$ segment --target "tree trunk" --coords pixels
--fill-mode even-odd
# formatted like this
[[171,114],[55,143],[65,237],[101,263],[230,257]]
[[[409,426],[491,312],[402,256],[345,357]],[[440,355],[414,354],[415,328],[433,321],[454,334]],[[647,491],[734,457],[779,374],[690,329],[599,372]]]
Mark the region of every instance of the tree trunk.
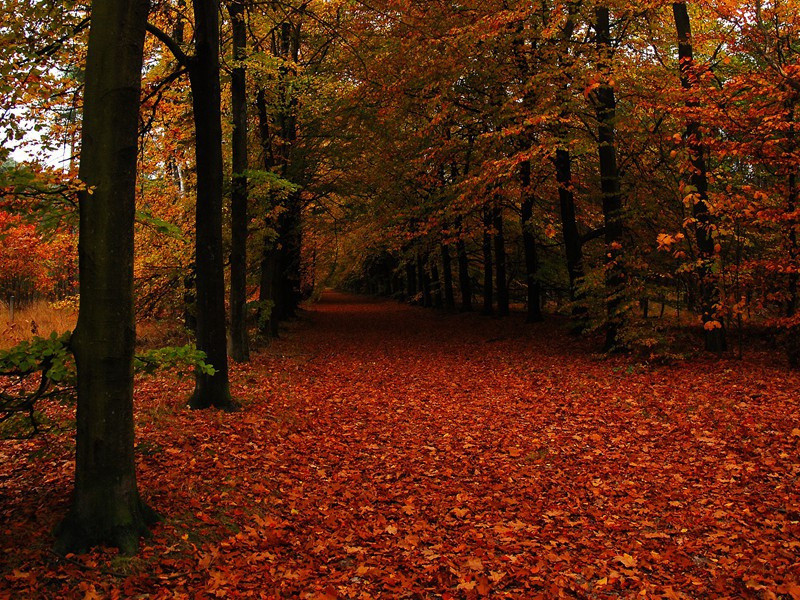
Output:
[[581,300],[582,294],[580,290],[584,276],[583,266],[582,245],[577,225],[575,203],[571,173],[571,156],[569,151],[559,147],[556,151],[555,159],[556,175],[558,187],[560,210],[568,274],[570,282],[570,298],[573,302]]
[[[275,302],[275,318],[281,321],[295,317],[300,300],[301,258],[302,237],[301,222],[302,213],[301,196],[300,191],[292,191],[288,196],[284,212],[279,219],[279,245],[278,277]],[[285,62],[280,69],[279,91],[282,99],[277,118],[277,123],[281,138],[281,144],[279,150],[282,178],[293,181],[297,173],[293,173],[292,153],[297,137],[297,99],[294,94],[290,83],[295,74],[291,63],[297,63],[299,56],[299,42],[291,22],[285,21],[280,26],[280,56]]]
[[231,240],[230,262],[231,266],[230,309],[231,317],[231,357],[238,362],[249,362],[249,349],[247,325],[247,259],[246,254],[248,230],[248,183],[246,173],[248,167],[247,150],[247,99],[245,69],[241,62],[245,59],[246,49],[246,28],[243,0],[231,0],[228,6],[233,28],[233,58],[235,62],[231,77],[232,114],[233,120],[232,145]]
[[260,268],[259,301],[258,328],[262,335],[278,338],[278,327],[278,322],[274,315],[275,282],[276,278],[278,253],[269,242],[265,242],[265,246],[262,253]]
[[417,298],[418,292],[416,266],[410,259],[406,263],[406,286],[408,295],[408,299],[411,304],[417,304],[418,302]]
[[134,230],[139,106],[145,30],[149,6],[144,0],[110,0],[92,3],[85,86],[79,179],[93,190],[80,193],[79,265],[80,269],[80,307],[78,323],[71,342],[77,365],[77,424],[75,477],[72,504],[57,533],[56,549],[58,553],[82,552],[99,543],[118,547],[124,553],[135,553],[140,537],[149,533],[147,526],[155,520],[155,514],[140,500],[135,473],[133,404],[133,358],[135,342],[133,291]]
[[443,244],[441,248],[443,268],[444,288],[444,298],[445,308],[448,310],[455,310],[455,303],[453,285],[452,262],[449,245]]
[[[275,317],[275,285],[278,267],[277,263],[278,253],[275,240],[265,235],[264,243],[261,253],[260,270],[258,327],[261,334],[265,336],[278,337],[278,321]],[[259,88],[256,97],[260,141],[263,167],[265,171],[271,171],[275,164],[275,159],[270,134],[270,120],[267,108],[265,92],[264,88]],[[264,226],[265,230],[278,228],[270,214],[273,207],[273,201],[270,195],[264,208],[266,215],[264,219]]]
[[521,215],[526,271],[527,295],[527,312],[526,319],[527,323],[539,322],[543,320],[541,309],[541,288],[538,276],[538,260],[536,240],[533,230],[533,202],[534,198],[529,189],[531,182],[531,166],[529,161],[524,161],[521,166],[520,178],[523,190],[523,197],[521,207]]
[[225,311],[225,287],[222,238],[222,132],[221,127],[219,65],[219,30],[218,5],[215,0],[193,0],[195,20],[195,55],[190,64],[189,70],[196,135],[197,200],[196,209],[196,229],[197,345],[206,355],[206,360],[215,370],[213,376],[197,372],[195,389],[190,401],[191,407],[197,409],[215,407],[230,410],[235,407],[229,392]]
[[[790,324],[787,329],[785,346],[790,368],[795,369],[800,368],[800,326]],[[789,274],[788,289],[788,298],[786,315],[790,320],[797,314],[798,306],[798,272],[795,270]],[[792,164],[787,183],[788,187],[787,210],[788,214],[794,214],[798,203],[798,183],[795,168]],[[796,268],[799,254],[797,232],[797,218],[792,218],[787,224],[789,229],[788,234],[790,265]],[[793,99],[789,111],[790,125],[788,135],[791,150],[795,150],[795,107]]]
[[462,220],[459,216],[457,223],[457,227],[459,232],[459,238],[457,242],[458,263],[459,275],[459,283],[461,298],[460,310],[463,312],[471,312],[473,308],[472,305],[472,288],[469,270],[469,259],[467,254],[466,243],[463,237],[464,233]]
[[428,274],[426,265],[427,261],[427,256],[423,259],[422,255],[418,253],[417,256],[417,268],[420,288],[422,292],[422,305],[425,307],[432,307],[431,284],[429,274]]
[[623,323],[622,300],[624,281],[624,273],[622,265],[622,244],[623,238],[622,215],[622,202],[615,136],[616,106],[615,90],[602,71],[608,69],[611,50],[610,23],[610,15],[607,7],[599,7],[595,9],[596,21],[596,39],[601,71],[603,79],[596,91],[595,99],[598,124],[598,152],[599,156],[602,202],[605,229],[606,257],[605,285],[606,289],[606,329],[605,350],[611,350],[619,347],[619,334]]
[[[723,352],[727,346],[723,319],[716,314],[715,306],[719,301],[719,291],[711,275],[715,255],[713,235],[714,222],[708,207],[708,191],[707,168],[705,158],[706,149],[702,139],[699,123],[691,113],[684,133],[690,156],[691,173],[689,179],[693,192],[692,212],[696,222],[696,239],[700,262],[698,269],[702,318],[706,351]],[[692,36],[687,6],[685,2],[677,2],[672,5],[679,45],[679,67],[682,87],[688,91],[692,88],[693,54]],[[686,104],[687,108],[694,108],[699,104],[688,97]]]
[[501,205],[497,201],[493,208],[493,215],[494,241],[496,272],[497,302],[497,312],[498,316],[507,316],[509,313],[509,293],[506,270],[506,261],[505,240],[503,226],[503,213]]
[[483,222],[484,227],[482,248],[483,252],[484,273],[483,292],[483,307],[482,314],[487,316],[493,314],[493,273],[492,250],[492,238],[491,234],[492,226],[492,211],[490,206],[484,207]]
[[443,303],[441,283],[438,266],[435,260],[431,261],[429,256],[431,272],[431,279],[433,302],[433,306],[438,309],[443,309]]

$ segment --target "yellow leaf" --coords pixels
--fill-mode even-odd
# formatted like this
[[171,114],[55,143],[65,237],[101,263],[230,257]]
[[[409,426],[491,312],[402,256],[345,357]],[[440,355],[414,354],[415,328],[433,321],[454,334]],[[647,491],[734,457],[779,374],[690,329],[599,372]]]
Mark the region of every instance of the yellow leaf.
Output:
[[615,559],[625,566],[629,568],[636,566],[636,559],[627,553],[620,556],[616,556]]
[[474,581],[463,582],[458,585],[457,588],[469,591],[473,590],[476,586],[477,582],[473,580]]
[[474,557],[467,560],[467,567],[473,570],[478,571],[482,571],[484,568],[483,561],[479,558]]

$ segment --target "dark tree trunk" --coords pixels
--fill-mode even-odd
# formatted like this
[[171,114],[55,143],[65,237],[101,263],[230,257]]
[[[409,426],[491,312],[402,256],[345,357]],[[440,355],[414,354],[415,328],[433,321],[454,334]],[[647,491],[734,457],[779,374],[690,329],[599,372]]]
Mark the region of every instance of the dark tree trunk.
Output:
[[523,197],[521,207],[521,215],[526,271],[527,295],[527,310],[526,321],[530,323],[543,321],[541,309],[541,287],[538,277],[538,260],[536,238],[533,231],[533,203],[534,197],[530,191],[531,177],[531,166],[529,161],[524,161],[521,166],[520,178],[523,190]]
[[[790,325],[787,329],[785,347],[791,369],[800,369],[800,325]],[[798,272],[795,270],[788,275],[788,298],[786,316],[791,319],[797,314],[798,306]],[[798,248],[797,225],[797,218],[792,218],[787,224],[789,229],[788,234],[790,262],[791,266],[797,268],[800,252]],[[788,185],[787,212],[791,214],[795,212],[798,201],[798,185],[796,167],[792,165],[787,184]],[[788,134],[790,150],[795,150],[795,102],[793,98],[789,110],[790,125]]]
[[139,538],[149,532],[147,526],[155,520],[155,514],[143,504],[138,491],[135,472],[133,402],[133,360],[135,337],[133,298],[134,220],[135,211],[138,123],[144,39],[149,6],[146,0],[108,0],[92,4],[84,99],[80,179],[94,191],[80,194],[79,264],[80,270],[80,307],[78,323],[71,342],[77,365],[77,423],[75,481],[71,507],[57,534],[56,549],[59,553],[82,552],[99,543],[118,547],[124,554],[137,551]]
[[[787,316],[792,317],[797,313],[798,307],[798,285],[800,276],[796,270],[789,274],[789,294],[787,310]],[[800,249],[798,248],[797,227],[797,219],[795,218],[789,222],[789,231],[788,235],[790,256],[793,266],[797,267],[798,256],[800,258]],[[798,198],[798,186],[796,173],[792,173],[788,178],[788,198],[787,213],[794,213],[796,209]],[[791,132],[793,138],[793,129]]]
[[240,62],[246,58],[246,27],[244,11],[244,4],[242,0],[231,0],[228,7],[232,23],[233,37],[233,58],[235,62],[231,77],[232,114],[233,120],[232,145],[231,241],[230,261],[231,265],[230,307],[231,317],[231,358],[238,362],[249,362],[249,349],[247,325],[247,259],[246,254],[248,230],[248,183],[246,173],[248,167],[247,150],[247,99],[245,69]]
[[499,202],[494,204],[493,211],[494,245],[495,254],[497,299],[497,312],[498,316],[507,316],[509,313],[509,292],[506,271],[506,257],[502,207]]
[[228,377],[225,300],[225,286],[222,235],[222,202],[223,176],[221,114],[220,107],[221,98],[219,74],[219,30],[218,3],[214,0],[193,0],[195,20],[195,55],[190,63],[189,70],[196,135],[197,201],[196,207],[197,327],[197,345],[206,355],[206,360],[215,370],[213,376],[197,372],[195,389],[190,401],[191,408],[200,409],[215,407],[229,410],[235,407],[230,395]]
[[[573,331],[578,334],[584,329],[587,310],[583,304],[584,296],[583,286],[584,272],[582,248],[583,244],[577,225],[575,197],[572,176],[572,158],[567,142],[567,132],[564,126],[559,126],[557,131],[559,140],[554,157],[561,221],[569,283],[570,299],[572,303]],[[567,3],[568,15],[561,32],[560,41],[563,46],[558,53],[558,68],[564,75],[561,80],[558,91],[563,104],[567,104],[571,93],[569,83],[571,79],[570,75],[573,59],[568,49],[575,27],[575,19],[580,3],[576,2]],[[567,110],[562,110],[560,117],[567,119]]]
[[[261,253],[260,268],[258,326],[260,333],[265,336],[278,337],[278,321],[275,317],[276,279],[278,271],[278,252],[275,241],[266,235]],[[271,171],[275,164],[275,159],[270,134],[270,121],[266,101],[265,90],[261,88],[257,91],[256,101],[258,117],[259,133],[264,171]],[[272,197],[269,196],[265,208],[266,216],[264,220],[264,229],[268,230],[273,228],[277,229],[277,225],[270,214],[273,207]]]
[[561,148],[556,149],[555,162],[563,236],[564,240],[567,267],[570,283],[570,300],[579,301],[582,295],[580,289],[584,276],[581,238],[577,227],[575,203],[571,172],[571,156],[568,150]]
[[[279,321],[294,318],[300,301],[302,232],[301,228],[302,202],[300,191],[293,191],[288,196],[284,212],[279,219],[279,243],[278,278],[276,282],[275,316]],[[280,153],[281,174],[284,179],[293,180],[297,174],[293,172],[292,154],[297,138],[297,99],[292,91],[291,80],[295,73],[289,62],[297,63],[299,55],[299,45],[295,30],[290,22],[284,21],[280,26],[280,56],[286,62],[280,69],[280,77],[279,88],[282,100],[277,119],[281,138]]]
[[260,267],[259,302],[260,306],[258,318],[258,328],[262,335],[278,338],[278,321],[274,315],[275,283],[277,270],[278,252],[268,243],[266,243],[262,254]]
[[[619,334],[623,323],[622,302],[623,288],[625,279],[622,264],[622,243],[623,239],[622,206],[615,134],[616,108],[615,88],[604,78],[596,91],[595,99],[598,124],[598,149],[600,168],[601,189],[605,231],[606,272],[605,277],[607,315],[605,349],[610,350],[619,348]],[[597,45],[601,71],[607,69],[611,51],[610,13],[607,7],[599,7],[595,9]]]
[[301,298],[300,283],[301,276],[300,272],[301,250],[302,245],[300,216],[301,210],[299,192],[292,192],[287,200],[288,205],[285,212],[278,219],[279,246],[278,251],[278,269],[275,284],[275,317],[279,322],[294,318]]
[[435,260],[430,262],[431,274],[431,279],[433,302],[434,308],[443,309],[443,302],[441,284],[438,266]]
[[443,270],[444,298],[445,308],[448,310],[455,310],[455,302],[453,285],[452,262],[449,245],[443,244],[441,247]]
[[422,292],[422,305],[425,307],[431,307],[432,305],[431,284],[429,275],[427,271],[427,256],[423,259],[422,254],[417,254],[417,268],[419,280],[419,284]]
[[469,259],[467,254],[466,243],[463,237],[464,235],[462,218],[458,217],[457,226],[459,234],[459,238],[457,242],[459,281],[461,300],[460,310],[463,312],[470,312],[473,310],[472,303],[472,288],[469,270]]
[[[698,272],[705,345],[706,350],[716,352],[725,351],[727,344],[723,319],[716,314],[715,306],[719,301],[719,291],[712,277],[712,267],[715,255],[712,232],[714,225],[713,218],[708,208],[708,188],[707,169],[705,157],[706,150],[699,123],[692,113],[689,118],[684,136],[689,150],[691,170],[689,181],[694,190],[692,209],[696,224],[695,230],[700,262]],[[687,91],[691,89],[694,65],[691,28],[686,2],[677,2],[672,4],[679,45],[679,67],[682,87]],[[690,109],[699,105],[689,97],[685,104]]]
[[483,307],[482,314],[487,316],[493,314],[493,278],[492,243],[492,234],[491,236],[493,215],[490,206],[485,206],[483,214],[483,226],[484,226],[482,247],[483,253],[484,272],[483,291]]
[[413,304],[418,303],[417,298],[418,292],[416,268],[414,263],[410,260],[406,262],[406,284],[408,296],[408,300]]
[[418,302],[419,305],[425,306],[426,289],[424,267],[419,251],[416,255],[416,266],[417,286],[419,291],[420,299]]

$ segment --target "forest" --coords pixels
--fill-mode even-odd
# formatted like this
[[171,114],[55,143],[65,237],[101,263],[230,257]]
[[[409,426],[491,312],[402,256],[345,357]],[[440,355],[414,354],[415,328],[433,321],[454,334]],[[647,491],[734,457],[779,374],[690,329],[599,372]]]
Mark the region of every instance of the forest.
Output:
[[800,18],[799,0],[644,0],[501,0],[0,0],[0,598],[251,598],[356,599],[738,598],[800,600]]

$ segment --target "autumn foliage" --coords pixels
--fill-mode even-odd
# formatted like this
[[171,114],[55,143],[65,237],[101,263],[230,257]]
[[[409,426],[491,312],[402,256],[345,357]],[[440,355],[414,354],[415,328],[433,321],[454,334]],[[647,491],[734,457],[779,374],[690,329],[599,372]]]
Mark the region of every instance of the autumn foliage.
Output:
[[[292,598],[738,598],[800,600],[800,424],[797,419],[800,390],[800,6],[797,0],[600,1],[224,0],[106,0],[102,2],[5,0],[0,46],[0,298],[4,328],[0,367],[0,597],[85,598],[171,597]],[[41,299],[36,308],[76,307],[79,280],[85,287],[78,333],[55,336],[8,306]],[[92,511],[68,493],[75,469],[76,441],[89,470],[76,484],[107,516],[95,532]],[[54,528],[70,506],[79,516],[53,554]],[[134,557],[91,545],[111,542],[131,554],[156,515],[163,517]],[[18,412],[37,425],[33,439],[15,439]],[[107,32],[135,30],[136,54]],[[194,369],[195,393],[178,366]],[[87,64],[90,31],[99,43]],[[108,69],[112,50],[127,61]],[[133,520],[118,507],[132,498]],[[71,385],[78,371],[77,413]]]

